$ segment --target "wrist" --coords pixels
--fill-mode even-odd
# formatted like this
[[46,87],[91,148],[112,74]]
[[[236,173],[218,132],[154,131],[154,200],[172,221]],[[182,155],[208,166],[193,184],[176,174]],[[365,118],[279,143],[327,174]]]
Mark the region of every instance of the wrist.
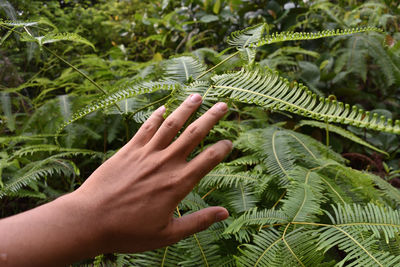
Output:
[[60,214],[64,214],[65,224],[68,230],[72,230],[75,236],[73,242],[80,248],[82,253],[78,257],[81,259],[92,257],[103,253],[103,230],[100,221],[101,218],[97,215],[97,209],[85,196],[76,192],[72,192],[59,198],[54,201],[54,208],[56,208]]

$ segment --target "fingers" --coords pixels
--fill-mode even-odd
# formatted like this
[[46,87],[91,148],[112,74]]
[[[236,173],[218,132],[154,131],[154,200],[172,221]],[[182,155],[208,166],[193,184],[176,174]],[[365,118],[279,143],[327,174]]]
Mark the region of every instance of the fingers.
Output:
[[185,188],[189,188],[189,192],[194,186],[202,178],[208,173],[225,158],[232,149],[232,142],[228,140],[223,140],[218,142],[199,154],[199,155],[189,162],[185,169],[189,175],[187,176],[192,178],[185,181],[189,184]]
[[212,224],[226,219],[229,215],[228,211],[222,207],[209,207],[188,215],[186,215],[180,218],[174,219],[172,226],[172,231],[171,235],[173,240],[171,241],[174,243],[186,237],[209,228]]
[[163,149],[169,145],[182,127],[186,121],[190,116],[200,105],[202,101],[200,94],[194,94],[189,97],[168,117],[163,123],[149,143],[149,145],[159,149]]
[[135,135],[128,143],[128,147],[131,148],[135,146],[143,146],[148,143],[157,131],[161,124],[164,120],[163,115],[165,112],[165,108],[166,107],[162,106],[152,113],[152,114],[140,128]]
[[228,109],[227,105],[224,103],[217,103],[202,116],[190,125],[178,139],[171,145],[170,149],[181,154],[185,159],[206,136],[214,125],[225,115]]

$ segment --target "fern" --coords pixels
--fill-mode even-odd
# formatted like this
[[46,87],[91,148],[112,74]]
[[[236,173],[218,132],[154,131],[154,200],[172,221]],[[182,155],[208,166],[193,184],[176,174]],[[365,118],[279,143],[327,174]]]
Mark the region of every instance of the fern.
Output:
[[108,107],[117,103],[124,99],[130,98],[141,94],[153,92],[163,89],[166,90],[171,90],[176,88],[177,84],[170,82],[164,81],[166,82],[145,82],[141,83],[119,90],[113,94],[107,95],[103,97],[97,101],[85,107],[78,111],[73,114],[71,119],[63,123],[59,128],[56,134],[56,138],[63,130],[63,129],[72,123],[97,110]]
[[194,57],[185,56],[181,57],[174,58],[166,62],[167,66],[165,72],[166,77],[178,82],[183,83],[183,84],[195,79],[206,70],[206,67]]
[[338,127],[334,125],[322,123],[317,121],[305,120],[303,120],[298,124],[300,127],[305,125],[308,126],[317,127],[323,129],[325,129],[330,132],[333,132],[354,142],[362,145],[378,152],[383,154],[387,156],[389,156],[390,155],[386,152],[374,146],[363,140],[354,134],[342,128]]
[[60,158],[52,157],[37,162],[33,162],[28,164],[23,168],[15,173],[14,177],[7,181],[0,189],[0,198],[1,198],[9,194],[13,194],[17,193],[20,188],[27,185],[32,182],[44,177],[52,176],[56,174],[59,175],[71,176],[74,172],[74,167],[67,161]]
[[357,33],[373,31],[382,32],[382,30],[378,28],[374,27],[367,27],[363,28],[355,28],[340,30],[325,30],[321,32],[309,33],[311,32],[282,32],[274,34],[268,35],[256,42],[249,44],[249,48],[259,47],[268,44],[276,43],[285,41],[304,40],[310,40],[323,38],[336,36],[340,36]]
[[400,121],[397,119],[394,125],[391,119],[387,119],[383,116],[378,117],[376,113],[372,114],[356,107],[357,106],[350,107],[350,105],[327,98],[320,97],[319,99],[304,86],[296,83],[292,87],[286,79],[280,78],[277,74],[270,71],[262,72],[258,70],[253,71],[242,69],[240,72],[218,75],[213,77],[214,84],[212,87],[213,93],[221,97],[229,97],[234,100],[247,103],[251,103],[276,110],[286,111],[318,120],[329,122],[341,123],[391,133],[400,134]]
[[282,200],[283,204],[282,211],[288,216],[291,221],[316,221],[316,216],[321,214],[321,210],[320,205],[326,200],[323,195],[322,192],[324,188],[319,175],[309,170],[309,171],[299,168],[297,168],[289,173],[289,179],[294,180],[287,187],[287,191],[286,198]]

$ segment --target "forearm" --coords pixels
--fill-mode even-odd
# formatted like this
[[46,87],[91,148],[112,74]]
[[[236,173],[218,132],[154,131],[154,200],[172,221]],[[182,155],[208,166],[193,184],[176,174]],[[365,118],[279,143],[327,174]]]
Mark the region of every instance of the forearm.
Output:
[[96,228],[98,224],[91,222],[92,218],[92,214],[86,206],[81,204],[80,198],[72,197],[66,195],[54,201],[29,211],[7,218],[0,220],[0,266],[61,266],[82,259],[99,254],[99,239],[98,232]]

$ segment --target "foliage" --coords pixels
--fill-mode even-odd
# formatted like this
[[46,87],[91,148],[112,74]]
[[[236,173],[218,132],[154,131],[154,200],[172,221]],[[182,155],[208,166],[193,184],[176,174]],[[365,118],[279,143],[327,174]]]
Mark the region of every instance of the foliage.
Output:
[[229,219],[166,248],[138,254],[103,255],[75,265],[157,266],[396,266],[400,264],[399,238],[400,220],[399,207],[400,193],[395,186],[399,175],[399,111],[400,59],[399,10],[395,1],[366,2],[352,1],[318,1],[295,4],[289,1],[149,1],[45,1],[16,1],[13,8],[8,1],[0,0],[0,55],[0,103],[1,110],[0,197],[3,217],[51,200],[78,187],[102,161],[108,158],[132,136],[151,112],[161,105],[166,105],[168,114],[190,94],[199,92],[205,99],[192,121],[217,101],[227,101],[230,112],[213,130],[191,157],[220,138],[234,139],[234,150],[226,160],[206,176],[179,205],[175,216],[181,216],[212,205],[223,205],[231,212]]

